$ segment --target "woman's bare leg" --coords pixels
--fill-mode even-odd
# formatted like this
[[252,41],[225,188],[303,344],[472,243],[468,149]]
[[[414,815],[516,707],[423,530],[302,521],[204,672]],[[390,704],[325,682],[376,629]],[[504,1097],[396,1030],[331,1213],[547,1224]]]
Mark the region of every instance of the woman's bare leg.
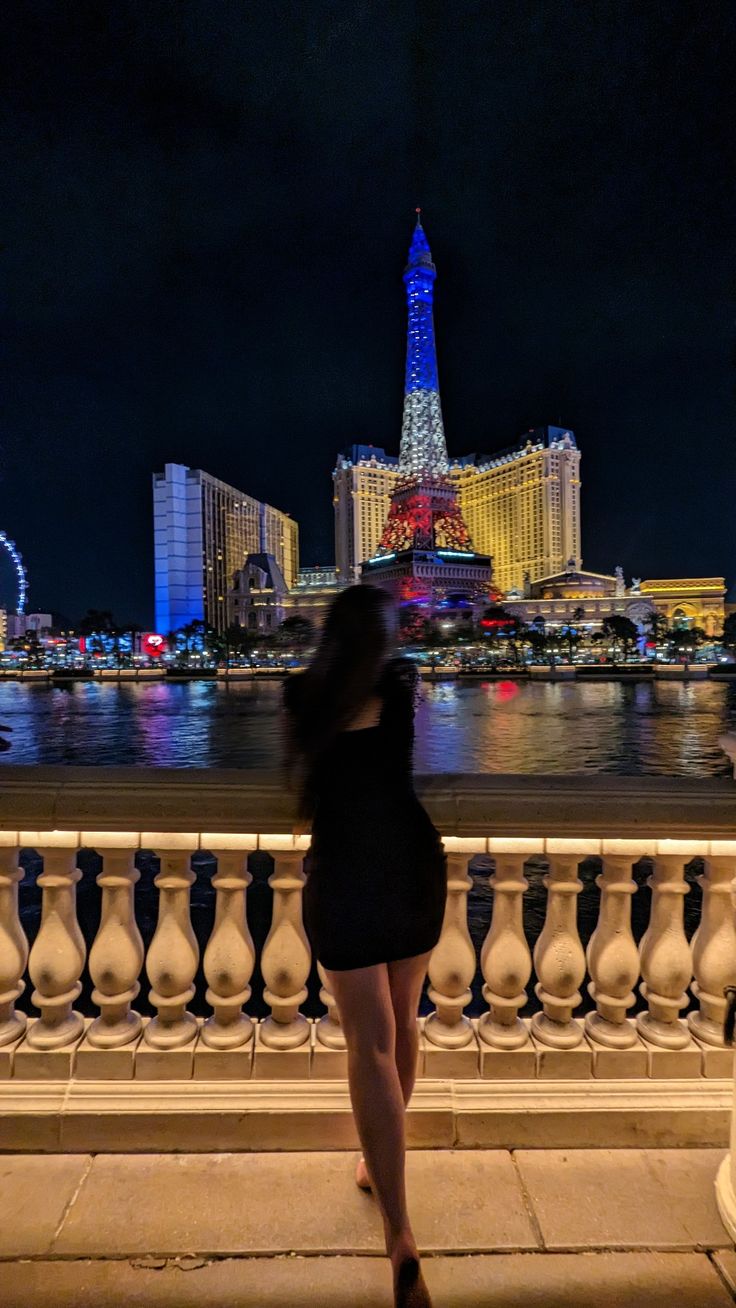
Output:
[[404,1103],[407,1108],[415,1085],[419,1038],[417,1022],[419,1002],[432,951],[424,954],[393,961],[387,964],[392,1003],[396,1027],[395,1052],[397,1068],[402,1087]]
[[386,963],[342,972],[324,969],[329,986],[336,1000],[347,1045],[349,1086],[353,1111],[367,1166],[383,1216],[389,1254],[392,1244],[410,1230],[406,1203],[404,1165],[405,1143],[405,1114],[403,1094],[395,1059],[395,1021]]
[[[430,1305],[430,1299],[418,1265],[418,1252],[408,1216],[405,1183],[405,1095],[396,1060],[396,1023],[387,963],[371,967],[334,972],[324,967],[328,985],[337,1002],[348,1050],[348,1075],[352,1107],[368,1170],[382,1213],[387,1252],[392,1262],[396,1303]],[[406,965],[398,969],[396,984],[397,1002],[401,1013],[414,988],[417,999],[426,969],[424,956],[417,960],[400,960]],[[401,1292],[402,1264],[409,1258],[417,1258],[410,1289]],[[409,1085],[409,1071],[405,1074],[410,1096],[415,1074],[416,1049],[414,1045],[414,1068]],[[402,1061],[407,1069],[411,1040],[407,1037]],[[416,992],[416,977],[420,972],[419,988]]]
[[[395,1047],[395,1059],[402,1089],[404,1105],[408,1107],[415,1082],[419,1039],[417,1023],[419,1001],[432,950],[424,954],[393,961],[387,964],[390,990],[396,1030]],[[366,1162],[361,1158],[356,1169],[356,1182],[364,1189],[372,1187]]]

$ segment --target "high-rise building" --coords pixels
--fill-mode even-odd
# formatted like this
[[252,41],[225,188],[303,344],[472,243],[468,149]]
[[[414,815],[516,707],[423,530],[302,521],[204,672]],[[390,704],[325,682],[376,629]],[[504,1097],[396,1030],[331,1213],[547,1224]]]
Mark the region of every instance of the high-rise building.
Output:
[[[449,475],[457,489],[461,512],[475,547],[493,558],[494,583],[504,592],[523,589],[526,574],[532,582],[563,571],[572,559],[574,568],[582,567],[580,515],[580,451],[570,429],[548,426],[531,431],[510,448],[493,454],[474,454],[450,460]],[[362,561],[375,556],[387,517],[391,495],[399,478],[399,460],[377,447],[354,445],[339,455],[333,476],[334,492],[336,556],[340,578],[357,581]]]
[[503,592],[523,588],[525,579],[533,581],[562,572],[570,565],[577,570],[582,566],[580,524],[580,454],[572,431],[548,425],[529,432],[517,444],[496,454],[471,456],[452,462],[449,472],[458,490],[462,512],[476,548],[493,556],[494,581]]
[[426,237],[418,216],[403,277],[406,290],[408,318],[406,374],[398,473],[390,498],[388,513],[376,555],[361,564],[362,581],[376,582],[392,592],[400,603],[425,607],[429,613],[439,606],[462,610],[462,617],[469,617],[472,605],[485,602],[494,594],[490,557],[475,551],[461,511],[457,490],[449,475],[439,389],[433,315],[433,296],[436,273]]
[[345,583],[359,582],[361,563],[376,553],[386,521],[391,494],[395,486],[398,474],[398,459],[387,455],[383,449],[365,445],[354,444],[339,455],[333,477],[334,491],[336,566],[338,578]]
[[199,619],[221,632],[227,627],[227,597],[235,572],[243,567],[247,554],[265,551],[274,556],[289,586],[295,583],[298,571],[298,526],[288,514],[260,502],[203,471],[176,464],[167,464],[163,472],[153,474],[155,582],[155,621],[157,630],[164,634]]

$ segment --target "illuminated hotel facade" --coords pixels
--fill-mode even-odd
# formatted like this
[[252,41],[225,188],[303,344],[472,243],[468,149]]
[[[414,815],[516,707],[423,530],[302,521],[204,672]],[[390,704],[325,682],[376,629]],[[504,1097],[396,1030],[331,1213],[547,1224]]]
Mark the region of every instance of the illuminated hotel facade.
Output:
[[525,625],[542,623],[545,629],[563,628],[570,625],[585,633],[599,631],[606,618],[617,615],[629,618],[642,632],[646,631],[651,616],[656,613],[663,617],[668,629],[701,629],[710,640],[721,635],[726,614],[725,602],[726,588],[724,578],[693,578],[662,580],[633,580],[630,587],[626,586],[622,568],[618,566],[614,574],[599,574],[568,567],[557,575],[545,577],[527,585],[521,598],[506,598],[503,605]]
[[472,456],[450,463],[450,473],[458,488],[461,508],[476,549],[492,556],[494,582],[503,593],[523,589],[524,584],[562,571],[570,562],[576,569],[582,566],[580,527],[580,453],[571,430],[548,426],[531,431],[514,446],[497,454]]
[[296,582],[298,571],[298,525],[288,514],[255,499],[203,471],[176,464],[167,464],[163,472],[153,474],[154,548],[155,570],[155,629],[164,635],[198,619],[222,633],[228,624],[228,594],[236,571],[242,568],[248,554],[266,551],[275,558],[289,587]]
[[[493,582],[502,592],[523,591],[524,585],[561,572],[571,563],[576,569],[582,566],[580,523],[580,453],[571,430],[548,426],[529,431],[516,445],[497,454],[471,455],[450,461],[449,474],[458,491],[460,509],[476,550],[493,557]],[[376,554],[389,508],[391,494],[399,476],[398,459],[387,455],[382,448],[355,444],[339,455],[333,476],[335,521],[336,565],[339,579],[348,583],[359,580],[361,563]]]
[[724,577],[707,578],[652,579],[639,581],[637,588],[641,595],[664,616],[670,627],[700,628],[709,636],[716,636],[722,632],[726,613],[726,586]]
[[398,458],[386,455],[384,449],[371,446],[354,444],[339,455],[333,475],[333,502],[335,514],[335,554],[337,575],[340,581],[350,584],[360,582],[360,564],[376,554],[388,513],[391,495],[398,479]]

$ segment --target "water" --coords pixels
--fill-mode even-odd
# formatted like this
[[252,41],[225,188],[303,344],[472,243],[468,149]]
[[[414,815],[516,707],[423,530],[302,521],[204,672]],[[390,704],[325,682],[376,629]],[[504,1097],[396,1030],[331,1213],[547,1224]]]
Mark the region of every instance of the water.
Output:
[[[608,772],[623,775],[729,775],[729,764],[718,745],[718,734],[736,727],[736,681],[524,683],[474,680],[422,683],[416,719],[415,765],[418,772],[558,773]],[[0,720],[13,726],[12,750],[0,756],[1,763],[257,768],[278,766],[280,755],[280,682],[274,679],[225,685],[210,681],[179,683],[115,683],[81,682],[62,688],[40,683],[0,682]]]
[[[608,772],[623,774],[728,775],[731,768],[716,742],[722,730],[736,728],[736,682],[517,683],[513,682],[449,682],[423,683],[417,714],[415,760],[418,771],[537,773]],[[70,688],[54,688],[41,683],[0,683],[0,720],[14,726],[12,750],[0,757],[7,763],[259,768],[278,766],[280,746],[278,681],[221,685],[214,683],[77,683]],[[259,958],[271,920],[272,895],[267,878],[273,866],[267,854],[255,854],[248,860],[254,879],[248,893],[248,919]],[[468,920],[477,960],[490,922],[492,860],[480,856],[472,860]],[[214,918],[213,859],[203,852],[192,862],[198,879],[192,889],[192,923],[203,954]],[[81,851],[79,863],[85,874],[78,888],[79,921],[89,949],[99,922],[100,893],[94,879],[101,862],[93,851]],[[142,875],[136,891],[136,918],[147,946],[155,929],[157,898],[153,882],[158,860],[143,850],[135,858]],[[26,874],[20,886],[21,917],[31,941],[40,924],[39,856],[29,849],[20,856]],[[525,932],[532,948],[543,926],[546,901],[543,860],[527,863],[529,887],[524,906]],[[584,888],[578,899],[579,928],[584,945],[594,930],[598,912],[597,859],[588,859],[580,868]],[[649,919],[648,861],[643,859],[633,871],[639,887],[632,906],[634,936],[639,941]],[[691,889],[685,900],[686,930],[690,938],[699,922],[701,895],[695,879],[701,865],[695,859],[686,872]],[[325,1011],[318,998],[320,982],[313,962],[303,1011],[312,1017]],[[248,1010],[255,1016],[267,1015],[260,969],[256,964]],[[93,1015],[90,977],[85,969],[79,1009]],[[476,971],[468,1013],[482,1012],[481,975]],[[201,962],[192,1011],[207,1013]],[[538,1010],[532,979],[524,1015]],[[138,1010],[151,1013],[145,977]],[[18,1006],[33,1012],[28,987]],[[425,987],[419,1012],[432,1009]],[[581,1012],[593,1006],[585,990]]]

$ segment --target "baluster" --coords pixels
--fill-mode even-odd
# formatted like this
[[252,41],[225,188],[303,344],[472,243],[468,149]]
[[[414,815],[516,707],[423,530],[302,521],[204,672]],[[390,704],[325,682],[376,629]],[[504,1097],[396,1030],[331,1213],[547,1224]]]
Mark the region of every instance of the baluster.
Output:
[[41,1017],[29,1026],[26,1040],[31,1047],[46,1050],[63,1047],[74,1042],[83,1031],[83,1017],[71,1007],[81,992],[80,978],[86,955],[85,944],[76,918],[76,886],[82,875],[76,865],[77,851],[77,833],[60,833],[54,846],[39,842],[36,846],[43,859],[44,869],[37,881],[42,890],[42,918],[40,927],[29,956],[29,970],[34,986],[32,1001],[41,1011]]
[[[703,893],[701,921],[691,943],[695,978],[692,989],[699,1002],[699,1010],[689,1014],[688,1021],[691,1032],[700,1040],[709,1045],[723,1046],[723,1027],[726,1005],[724,987],[736,984],[736,925],[731,905],[731,883],[736,874],[736,854],[720,855],[713,854],[706,859],[704,874],[697,878]],[[713,842],[713,849],[728,842]]]
[[88,1027],[87,1038],[90,1044],[99,1048],[112,1048],[125,1046],[137,1038],[143,1025],[140,1014],[130,1008],[140,991],[140,977],[144,956],[143,942],[135,920],[134,903],[134,887],[141,875],[134,865],[135,851],[138,846],[138,836],[132,834],[127,839],[119,833],[115,835],[115,847],[109,847],[110,837],[103,833],[83,833],[84,842],[101,853],[102,871],[97,878],[97,884],[101,889],[101,912],[100,925],[89,954],[89,971],[95,987],[91,1000],[100,1007],[100,1014]]
[[[736,1083],[734,1083],[731,1104],[730,1131],[730,1152],[723,1158],[717,1174],[715,1188],[718,1211],[725,1227],[732,1241],[736,1242]],[[730,890],[732,914],[736,917],[736,879],[733,879]],[[736,778],[736,735],[729,738],[734,750],[734,774]],[[731,1061],[732,1070],[736,1070],[736,1062]],[[725,738],[721,738],[721,745],[725,744]],[[721,845],[725,842],[716,842]]]
[[[495,871],[489,883],[494,892],[491,925],[482,946],[480,964],[485,983],[482,992],[490,1009],[479,1018],[478,1033],[487,1044],[500,1049],[518,1049],[529,1042],[528,1031],[517,1014],[526,1002],[526,987],[531,975],[532,961],[523,926],[523,896],[528,887],[524,869],[525,853],[502,850],[495,856]],[[533,842],[525,841],[528,853],[533,852]],[[489,849],[493,849],[493,840],[489,840]]]
[[467,924],[468,893],[473,881],[468,872],[469,854],[461,852],[447,852],[447,895],[441,936],[430,957],[428,968],[430,983],[427,994],[437,1008],[425,1019],[424,1033],[432,1044],[446,1048],[461,1048],[473,1040],[472,1025],[463,1011],[472,998],[470,986],[476,970],[476,955]]
[[255,949],[247,921],[246,892],[253,878],[247,867],[247,851],[242,849],[213,849],[217,862],[217,871],[212,881],[216,894],[215,923],[204,954],[204,970],[208,985],[206,1000],[213,1007],[214,1013],[203,1025],[201,1035],[204,1043],[213,1049],[232,1049],[246,1044],[253,1037],[254,1023],[242,1010],[251,994],[250,980],[255,964]]
[[574,1048],[583,1041],[583,1030],[572,1018],[573,1010],[582,1002],[579,987],[585,975],[585,958],[577,927],[577,897],[582,889],[577,867],[584,852],[579,848],[573,852],[563,848],[571,843],[563,840],[547,840],[546,844],[549,872],[542,880],[548,892],[545,922],[534,949],[534,964],[538,978],[535,988],[536,995],[543,1002],[543,1012],[534,1014],[531,1025],[534,1035],[544,1044],[558,1048]]
[[683,874],[683,854],[658,852],[654,862],[654,872],[647,882],[652,891],[651,915],[648,927],[640,943],[640,963],[643,980],[639,988],[648,1005],[648,1012],[640,1013],[635,1021],[642,1038],[657,1046],[674,1049],[684,1048],[690,1041],[689,1029],[679,1018],[679,1011],[689,1002],[686,990],[692,979],[692,955],[684,930],[684,896],[690,891]]
[[274,852],[274,871],[268,879],[273,891],[272,923],[263,948],[261,967],[265,982],[264,997],[271,1008],[271,1015],[260,1024],[260,1038],[265,1046],[275,1049],[287,1049],[299,1047],[309,1039],[309,1023],[298,1007],[307,997],[306,981],[309,975],[311,953],[302,918],[302,897],[306,876],[302,868],[303,854],[296,849]]
[[585,1017],[585,1031],[596,1041],[611,1048],[629,1048],[637,1042],[636,1027],[626,1016],[627,1010],[636,1002],[633,988],[639,977],[639,955],[631,927],[632,897],[637,887],[631,873],[632,853],[604,853],[602,873],[595,878],[601,892],[598,922],[588,945],[586,956],[591,979],[587,988],[596,1005],[596,1010]]
[[23,869],[18,866],[18,850],[16,833],[0,833],[0,839],[11,838],[14,845],[0,846],[0,1046],[14,1042],[24,1033],[27,1021],[25,1014],[15,1012],[15,1001],[23,992],[26,986],[23,978],[28,958],[28,943],[20,922],[18,907],[18,885],[24,874]]
[[316,1023],[316,1039],[327,1048],[341,1050],[346,1049],[346,1041],[340,1018],[339,1011],[335,998],[328,986],[324,969],[318,960],[317,969],[321,984],[319,995],[320,1000],[327,1008],[327,1014],[323,1015]]
[[197,1029],[196,1017],[185,1008],[195,994],[194,979],[199,959],[199,948],[191,925],[190,906],[190,890],[196,876],[191,869],[191,844],[197,841],[197,836],[173,837],[171,846],[164,846],[144,835],[140,838],[144,847],[153,848],[160,858],[160,870],[153,882],[159,890],[158,920],[146,961],[147,974],[152,987],[148,995],[158,1014],[144,1028],[144,1041],[156,1049],[174,1049],[186,1044],[193,1038]]

